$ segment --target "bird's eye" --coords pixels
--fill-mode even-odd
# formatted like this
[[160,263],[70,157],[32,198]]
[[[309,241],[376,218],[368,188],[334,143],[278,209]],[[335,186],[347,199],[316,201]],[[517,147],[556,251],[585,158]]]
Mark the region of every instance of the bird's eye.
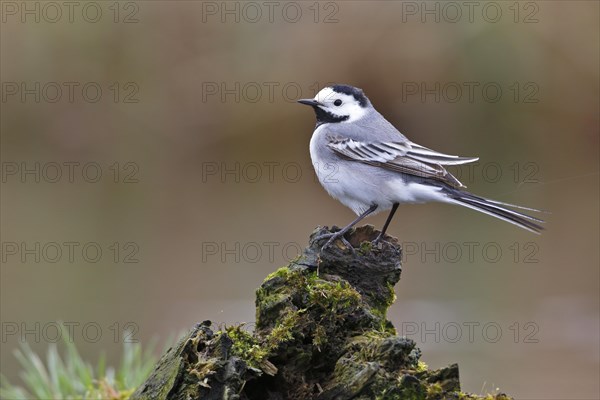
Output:
[[342,104],[342,100],[338,99],[337,98],[334,102],[334,105],[337,106],[341,106]]

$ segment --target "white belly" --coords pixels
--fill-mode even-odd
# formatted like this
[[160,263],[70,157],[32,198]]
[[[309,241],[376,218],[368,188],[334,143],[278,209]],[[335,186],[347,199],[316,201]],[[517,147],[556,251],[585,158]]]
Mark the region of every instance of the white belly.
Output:
[[334,155],[326,146],[323,129],[327,125],[323,125],[315,130],[310,142],[310,151],[312,163],[319,181],[329,194],[351,209],[357,214],[361,214],[374,204],[378,205],[375,213],[390,209],[394,203],[420,203],[432,201],[444,201],[444,197],[439,192],[439,188],[415,183],[406,183],[400,174],[381,168],[354,161],[344,160]]

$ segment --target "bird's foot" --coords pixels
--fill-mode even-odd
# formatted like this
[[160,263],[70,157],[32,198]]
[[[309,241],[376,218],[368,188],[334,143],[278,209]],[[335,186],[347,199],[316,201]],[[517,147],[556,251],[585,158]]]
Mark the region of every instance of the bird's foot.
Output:
[[381,240],[383,236],[383,233],[380,233],[372,242],[373,245],[377,245]]
[[335,241],[335,240],[340,239],[345,246],[351,251],[353,255],[357,255],[353,247],[343,235],[347,232],[341,231],[337,231],[339,232],[321,234],[313,239],[316,243],[327,238],[328,240],[321,248],[321,253]]
[[371,243],[373,247],[378,248],[380,251],[383,247],[383,245],[382,241],[384,234],[382,231]]

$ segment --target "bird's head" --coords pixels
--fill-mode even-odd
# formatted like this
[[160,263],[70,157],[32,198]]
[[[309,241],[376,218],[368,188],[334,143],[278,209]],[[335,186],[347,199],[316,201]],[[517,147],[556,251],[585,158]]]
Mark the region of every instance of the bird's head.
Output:
[[335,85],[326,87],[319,91],[313,99],[304,99],[298,100],[299,103],[312,106],[315,111],[318,125],[325,123],[333,123],[354,122],[359,120],[364,117],[372,106],[370,102],[361,89],[347,85]]

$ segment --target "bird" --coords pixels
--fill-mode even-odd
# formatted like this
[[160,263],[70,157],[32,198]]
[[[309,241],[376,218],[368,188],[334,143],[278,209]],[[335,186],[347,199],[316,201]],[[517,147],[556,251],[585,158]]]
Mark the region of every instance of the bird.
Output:
[[542,212],[534,208],[523,207],[478,196],[464,190],[465,186],[444,167],[476,162],[479,157],[462,157],[444,154],[412,142],[381,115],[374,107],[362,89],[344,84],[335,84],[321,89],[314,98],[296,100],[301,104],[311,106],[316,115],[316,126],[309,144],[311,160],[319,181],[330,195],[352,210],[357,216],[353,221],[339,231],[322,234],[316,240],[328,239],[323,249],[339,239],[352,250],[344,235],[354,226],[366,217],[382,211],[390,211],[381,231],[372,243],[378,244],[385,234],[400,204],[438,202],[460,205],[495,217],[537,234],[541,233],[543,220],[512,209]]

